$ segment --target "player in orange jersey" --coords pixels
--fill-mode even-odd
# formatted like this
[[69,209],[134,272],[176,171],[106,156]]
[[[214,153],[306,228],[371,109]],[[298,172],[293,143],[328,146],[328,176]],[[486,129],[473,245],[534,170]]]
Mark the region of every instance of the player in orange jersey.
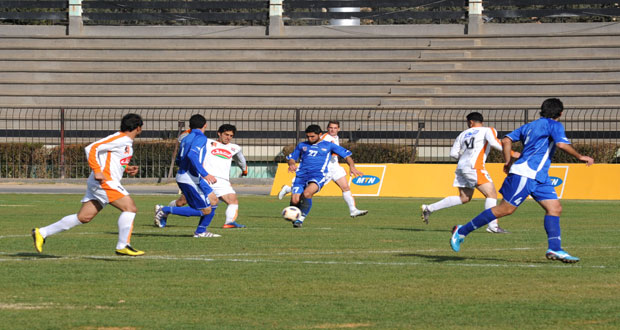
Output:
[[133,153],[132,145],[134,140],[142,132],[143,120],[138,114],[127,114],[122,118],[120,131],[97,141],[87,146],[85,150],[91,172],[87,182],[87,191],[81,201],[82,205],[77,214],[69,215],[50,225],[32,230],[32,234],[36,251],[41,253],[46,238],[50,236],[72,228],[81,224],[90,222],[108,203],[121,211],[118,221],[119,234],[116,249],[116,255],[139,256],[145,253],[130,246],[130,239],[137,208],[134,201],[120,183],[124,173],[134,176],[138,173],[138,166],[129,166]]
[[[475,189],[479,190],[486,198],[485,203],[485,210],[497,205],[497,193],[491,178],[485,168],[486,159],[491,147],[497,150],[502,150],[501,144],[497,137],[495,128],[483,126],[484,117],[479,112],[472,112],[466,116],[468,128],[457,137],[451,149],[450,156],[458,160],[453,186],[458,188],[459,196],[449,196],[433,204],[421,206],[422,211],[421,216],[423,221],[428,224],[430,214],[438,210],[466,203],[471,200]],[[488,224],[487,232],[494,233],[509,233],[500,227],[496,219]],[[519,155],[515,152],[512,156],[516,159]]]

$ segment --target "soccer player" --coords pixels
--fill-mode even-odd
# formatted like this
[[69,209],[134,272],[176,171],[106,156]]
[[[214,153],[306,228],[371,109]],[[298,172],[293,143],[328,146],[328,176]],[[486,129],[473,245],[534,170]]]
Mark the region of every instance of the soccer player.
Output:
[[[495,219],[512,214],[529,195],[540,204],[545,211],[544,226],[548,239],[547,259],[558,260],[567,263],[574,263],[581,260],[569,254],[562,249],[561,242],[560,218],[562,207],[548,174],[552,157],[556,147],[564,151],[590,166],[595,162],[592,158],[581,154],[573,148],[565,134],[564,128],[559,119],[563,111],[563,103],[558,99],[553,98],[543,101],[541,108],[541,118],[518,128],[502,139],[504,161],[504,171],[508,174],[500,190],[503,196],[503,200],[498,206],[485,210],[467,224],[454,226],[450,242],[451,247],[455,252],[459,251],[465,237],[471,232]],[[513,163],[511,159],[512,142],[522,141],[523,149],[519,158]]]
[[[312,206],[312,197],[331,179],[328,172],[328,164],[332,158],[332,153],[335,153],[344,158],[350,168],[351,175],[359,176],[364,174],[357,170],[351,155],[350,151],[334,143],[321,140],[321,128],[317,125],[309,125],[305,131],[307,140],[298,144],[292,153],[287,156],[289,171],[297,174],[293,183],[291,200],[290,205],[298,207],[302,212],[302,216],[297,220],[293,222],[293,227],[298,228],[302,227],[303,222],[309,213]],[[296,159],[300,159],[299,167],[296,164]]]
[[[235,228],[246,228],[246,226],[236,222],[238,211],[238,201],[236,193],[230,183],[230,172],[231,164],[233,160],[242,171],[242,176],[246,176],[248,172],[246,161],[240,146],[231,142],[237,130],[235,126],[230,124],[224,124],[219,127],[217,134],[218,136],[217,140],[207,139],[206,148],[206,155],[204,159],[203,166],[206,171],[216,177],[217,182],[210,185],[217,198],[223,201],[228,205],[225,214],[226,218],[225,223],[222,228],[226,229]],[[168,207],[181,207],[186,204],[186,200],[183,194],[178,199],[171,202]],[[158,224],[157,218],[155,222],[158,227],[166,227],[166,217],[161,217]],[[166,209],[164,206],[160,205],[155,208],[164,208],[164,213],[170,213],[170,209]]]
[[133,176],[138,173],[138,166],[129,166],[133,153],[132,145],[134,140],[142,132],[143,120],[138,114],[128,114],[122,117],[120,131],[90,144],[85,148],[88,164],[92,171],[87,181],[87,188],[85,196],[81,200],[82,205],[78,213],[66,216],[54,223],[45,227],[31,229],[36,251],[41,253],[47,237],[70,229],[81,224],[90,222],[106,205],[110,204],[121,211],[118,221],[118,239],[116,247],[116,254],[128,256],[139,256],[145,253],[130,246],[130,239],[137,208],[134,201],[120,183],[124,172]]
[[190,207],[163,207],[160,205],[156,205],[155,212],[155,224],[164,224],[169,213],[188,217],[195,216],[201,217],[194,235],[195,238],[206,238],[221,237],[221,235],[215,234],[207,230],[214,216],[218,200],[210,186],[218,181],[216,178],[205,170],[202,165],[204,161],[206,153],[206,145],[207,139],[204,133],[207,127],[206,119],[201,114],[196,114],[191,117],[189,122],[191,131],[181,141],[180,147],[176,159],[178,169],[176,177],[176,182],[186,199]]
[[[485,197],[485,210],[497,205],[497,194],[491,178],[485,168],[485,162],[491,148],[502,150],[502,146],[497,137],[495,128],[483,126],[484,119],[481,113],[473,112],[466,116],[468,129],[459,134],[450,150],[450,156],[458,160],[453,186],[458,188],[459,196],[450,196],[430,205],[423,204],[421,216],[423,221],[428,224],[430,213],[446,208],[467,203],[471,200],[475,189],[479,190]],[[509,233],[498,225],[497,218],[488,224],[486,231],[492,233]],[[514,153],[513,157],[518,157],[518,153]]]
[[[328,172],[330,179],[334,181],[338,185],[342,192],[343,197],[349,208],[351,217],[355,217],[365,215],[369,212],[366,210],[361,210],[357,209],[354,198],[352,195],[350,187],[346,179],[346,171],[338,162],[338,154],[333,154],[328,165]],[[324,141],[331,142],[340,146],[338,133],[340,130],[340,121],[330,120],[327,127],[328,132],[321,135],[320,139]],[[278,195],[280,200],[292,190],[291,186],[283,185]]]

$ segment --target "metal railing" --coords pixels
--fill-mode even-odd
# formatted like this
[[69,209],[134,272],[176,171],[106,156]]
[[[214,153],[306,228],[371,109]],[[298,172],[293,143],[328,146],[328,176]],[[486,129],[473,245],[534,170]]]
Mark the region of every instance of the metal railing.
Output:
[[[475,110],[391,108],[320,109],[310,108],[282,108],[262,109],[240,108],[169,108],[153,109],[65,108],[0,108],[0,178],[44,177],[48,178],[85,177],[89,173],[82,147],[118,130],[121,116],[128,113],[139,113],[145,121],[143,133],[135,142],[134,163],[143,168],[138,177],[147,178],[167,177],[178,133],[188,127],[187,121],[192,114],[199,113],[205,116],[208,122],[207,137],[216,138],[217,127],[225,123],[236,125],[238,131],[233,142],[241,145],[250,167],[250,177],[260,178],[272,177],[284,149],[304,140],[303,130],[310,124],[318,124],[325,128],[328,120],[340,120],[342,129],[340,135],[343,142],[397,145],[411,147],[413,152],[410,162],[425,163],[451,162],[449,151],[455,137],[466,128],[465,116]],[[566,109],[561,119],[572,142],[585,145],[612,145],[614,153],[620,143],[620,109]],[[518,127],[539,117],[537,109],[475,109],[485,117],[485,125],[495,127],[500,137]]]

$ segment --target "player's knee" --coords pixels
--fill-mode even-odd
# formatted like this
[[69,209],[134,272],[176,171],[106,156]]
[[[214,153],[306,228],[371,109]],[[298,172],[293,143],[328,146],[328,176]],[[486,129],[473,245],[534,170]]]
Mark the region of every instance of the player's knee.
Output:
[[80,222],[84,224],[87,223],[89,223],[94,217],[94,215],[81,215],[79,213],[77,217]]
[[201,209],[202,216],[203,215],[207,215],[211,213],[212,212],[212,208],[210,207],[206,207],[208,208]]
[[460,201],[461,199],[462,204],[465,204],[471,201],[471,197],[467,196],[460,196]]

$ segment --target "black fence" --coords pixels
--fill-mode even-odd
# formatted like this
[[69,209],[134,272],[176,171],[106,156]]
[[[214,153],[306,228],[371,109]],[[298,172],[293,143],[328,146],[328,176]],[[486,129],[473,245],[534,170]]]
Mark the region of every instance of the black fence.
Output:
[[[250,25],[269,26],[269,0],[167,0],[84,0],[82,4],[84,25]],[[388,0],[384,1],[368,0],[283,0],[284,18],[285,25],[319,25],[334,24],[332,20],[347,19],[358,19],[360,25],[388,24],[462,24],[467,22],[468,0]],[[492,23],[559,22],[614,22],[620,13],[618,1],[550,0],[537,1],[525,0],[490,0],[483,1],[485,20]],[[15,0],[13,1],[0,1],[0,24],[66,25],[68,21],[67,12],[68,0]],[[343,8],[355,9],[354,12],[341,10]]]
[[[276,166],[291,147],[304,139],[303,129],[311,124],[319,124],[324,128],[329,120],[340,120],[342,129],[340,135],[342,142],[357,147],[357,158],[364,162],[444,163],[455,161],[449,158],[449,150],[455,137],[466,128],[465,116],[473,110],[433,109],[386,109],[370,108],[346,109],[238,109],[213,108],[177,109],[103,109],[69,108],[63,109],[41,108],[0,108],[0,178],[84,178],[89,172],[83,149],[88,144],[119,130],[119,121],[123,115],[131,112],[140,114],[145,122],[143,134],[135,142],[136,153],[132,162],[141,167],[140,178],[161,178],[170,176],[176,140],[179,132],[188,128],[187,120],[192,114],[199,113],[208,119],[207,137],[216,138],[216,130],[221,124],[230,123],[236,126],[238,131],[233,142],[241,145],[250,165],[250,177],[265,178],[274,176]],[[618,163],[618,148],[620,144],[620,109],[567,109],[561,119],[572,142],[585,153],[592,154],[597,162]],[[497,128],[500,137],[523,124],[538,118],[538,109],[475,109],[485,117],[485,125]],[[400,153],[407,152],[407,157],[383,155],[394,152],[396,146]],[[375,154],[364,153],[365,149],[372,149]]]

